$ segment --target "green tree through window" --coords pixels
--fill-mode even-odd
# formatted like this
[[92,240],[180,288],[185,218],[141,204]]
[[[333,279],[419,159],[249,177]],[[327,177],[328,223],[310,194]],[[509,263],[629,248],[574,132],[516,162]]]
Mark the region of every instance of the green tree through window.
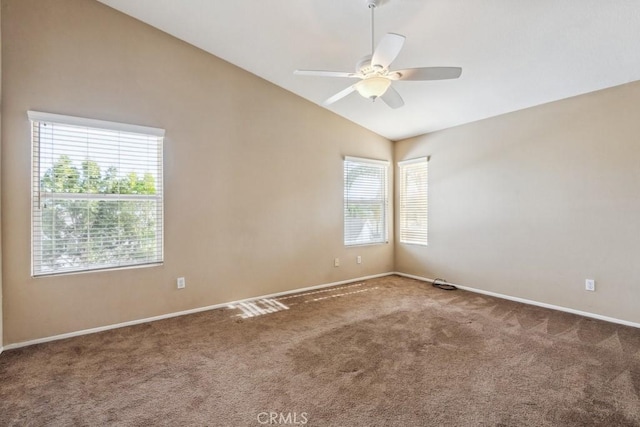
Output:
[[[33,125],[34,166],[32,230],[33,275],[43,275],[157,263],[162,262],[162,137],[99,127],[77,126],[77,120],[98,121],[30,112]],[[41,116],[59,118],[73,123],[39,120]],[[110,122],[98,122],[110,126],[119,126]]]
[[[42,266],[55,271],[60,267],[88,264],[95,265],[110,265],[124,261],[136,261],[151,257],[157,249],[155,240],[156,218],[155,200],[136,199],[110,200],[108,195],[156,195],[155,180],[151,174],[147,173],[140,177],[134,171],[119,179],[116,167],[109,167],[103,175],[100,167],[95,161],[85,160],[79,169],[74,166],[68,156],[64,155],[55,162],[54,166],[46,171],[41,181],[42,194],[49,194],[42,202]],[[85,199],[84,194],[105,194],[104,198]]]

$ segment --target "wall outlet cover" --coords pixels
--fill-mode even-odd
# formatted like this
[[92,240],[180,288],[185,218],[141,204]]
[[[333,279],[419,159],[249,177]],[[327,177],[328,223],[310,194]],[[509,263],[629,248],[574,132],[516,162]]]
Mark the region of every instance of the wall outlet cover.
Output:
[[595,291],[595,280],[593,279],[586,279],[585,282],[585,290],[590,291]]

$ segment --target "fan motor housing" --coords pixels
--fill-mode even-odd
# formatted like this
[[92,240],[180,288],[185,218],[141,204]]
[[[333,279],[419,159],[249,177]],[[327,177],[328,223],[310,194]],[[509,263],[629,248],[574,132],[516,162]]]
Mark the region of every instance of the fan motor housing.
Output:
[[356,73],[360,73],[364,75],[366,75],[372,72],[373,71],[373,67],[371,65],[371,55],[367,55],[360,59],[357,63],[355,69]]
[[360,60],[356,65],[356,73],[360,74],[365,77],[376,75],[386,75],[386,73],[382,66],[378,65],[372,65],[371,63],[372,55],[367,55],[360,59]]

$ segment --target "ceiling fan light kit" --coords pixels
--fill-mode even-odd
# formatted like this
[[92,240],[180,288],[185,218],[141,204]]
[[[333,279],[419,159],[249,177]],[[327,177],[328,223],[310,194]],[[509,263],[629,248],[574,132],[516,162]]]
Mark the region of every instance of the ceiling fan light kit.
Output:
[[342,90],[325,101],[324,105],[329,105],[345,97],[355,91],[365,98],[376,100],[379,96],[390,108],[399,108],[405,104],[398,92],[391,86],[392,82],[397,80],[418,81],[453,79],[460,77],[462,69],[458,67],[425,67],[394,71],[390,71],[389,67],[400,52],[405,41],[405,37],[399,34],[389,33],[385,35],[374,49],[374,11],[380,2],[376,0],[366,0],[367,7],[371,10],[371,39],[372,53],[357,63],[355,73],[336,71],[312,70],[295,70],[293,74],[311,76],[353,78],[359,78],[360,81]]
[[360,81],[354,85],[356,90],[359,94],[365,98],[370,98],[374,100],[378,97],[382,96],[387,90],[391,84],[391,82],[388,78],[377,76],[373,76]]

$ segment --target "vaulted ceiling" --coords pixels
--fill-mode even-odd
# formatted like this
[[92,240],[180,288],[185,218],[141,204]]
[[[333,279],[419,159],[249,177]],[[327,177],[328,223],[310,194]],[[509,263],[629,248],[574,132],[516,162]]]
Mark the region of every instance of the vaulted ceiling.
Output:
[[[381,0],[375,12],[375,42],[390,31],[406,36],[404,47],[392,65],[393,69],[430,66],[459,66],[464,68],[460,79],[424,82],[398,81],[392,84],[406,101],[403,107],[393,110],[380,101],[372,102],[355,92],[326,108],[391,140],[397,140],[633,81],[640,79],[640,6],[637,0]],[[371,52],[370,13],[365,0],[98,0],[240,67],[319,105],[331,96],[355,82],[351,79],[298,76],[292,73],[296,68],[353,71],[358,60]]]

